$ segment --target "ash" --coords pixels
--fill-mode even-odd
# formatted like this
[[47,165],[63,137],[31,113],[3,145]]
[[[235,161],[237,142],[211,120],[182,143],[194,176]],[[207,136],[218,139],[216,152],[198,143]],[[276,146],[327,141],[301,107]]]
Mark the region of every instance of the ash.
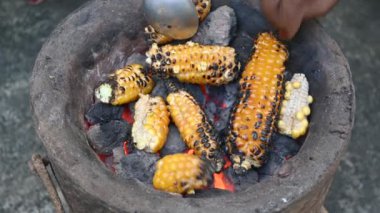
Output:
[[255,170],[250,170],[244,174],[243,175],[239,175],[235,173],[232,167],[229,167],[225,172],[225,173],[229,179],[234,185],[236,191],[240,191],[245,189],[254,184],[258,183],[259,179],[259,175],[257,171]]

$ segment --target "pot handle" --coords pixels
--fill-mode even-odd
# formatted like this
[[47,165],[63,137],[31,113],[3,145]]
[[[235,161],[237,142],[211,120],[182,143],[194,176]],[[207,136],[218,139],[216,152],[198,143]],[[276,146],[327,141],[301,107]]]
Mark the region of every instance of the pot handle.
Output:
[[37,154],[33,154],[31,160],[28,162],[30,170],[39,177],[42,181],[54,205],[56,211],[54,212],[59,213],[64,213],[64,209],[62,203],[62,202],[57,192],[57,190],[52,180],[52,179],[56,177],[54,175],[50,175],[47,168],[50,164],[50,162],[47,158],[43,158],[41,155]]

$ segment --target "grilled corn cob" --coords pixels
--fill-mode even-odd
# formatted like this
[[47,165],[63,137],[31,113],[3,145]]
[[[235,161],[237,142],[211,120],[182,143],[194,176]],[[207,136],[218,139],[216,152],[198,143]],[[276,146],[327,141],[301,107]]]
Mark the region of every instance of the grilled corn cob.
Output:
[[168,76],[173,76],[177,78],[182,82],[188,83],[203,84],[218,85],[225,84],[233,80],[236,76],[240,67],[236,60],[234,48],[229,47],[206,45],[201,45],[191,42],[189,42],[184,45],[166,45],[159,48],[157,44],[153,44],[149,51],[145,54],[148,56],[147,63],[151,64],[154,71],[160,74]]
[[150,76],[146,76],[143,72],[143,66],[139,64],[133,64],[125,67],[125,68],[117,70],[109,76],[109,80],[101,84],[95,91],[95,97],[104,103],[108,103],[114,105],[120,105],[128,103],[134,101],[138,99],[140,93],[145,94],[149,93],[153,90],[154,83]]
[[178,154],[168,155],[158,161],[156,165],[156,171],[154,175],[153,181],[153,185],[156,189],[164,191],[173,193],[186,194],[193,194],[195,189],[201,189],[207,186],[211,182],[212,178],[213,170],[211,165],[207,162],[202,160],[198,157],[194,155],[180,153]]
[[309,84],[304,74],[295,74],[290,82],[286,82],[285,100],[283,100],[281,109],[280,114],[280,119],[278,122],[278,126],[280,133],[288,135],[295,139],[305,134],[307,130],[308,126],[308,122],[307,117],[311,112],[309,105],[312,101],[312,97],[308,95],[309,89]]
[[165,101],[160,97],[151,97],[148,95],[140,95],[140,99],[136,102],[134,119],[135,121],[132,128],[132,133],[134,144],[137,149],[146,151],[147,152],[155,153],[159,151],[164,145],[166,141],[169,129],[168,130],[168,126],[170,121],[169,114]]
[[177,90],[179,91],[172,92],[167,96],[167,100],[169,107],[170,114],[174,122],[178,129],[183,140],[190,149],[194,149],[196,155],[209,160],[214,164],[217,172],[221,171],[224,164],[223,154],[216,137],[216,133],[208,120],[206,115],[194,98],[188,93],[182,90]]
[[[162,34],[156,31],[153,26],[150,25],[145,28],[145,32],[148,37],[148,40],[154,43],[161,44],[165,44],[170,42],[174,40],[174,39],[168,36]],[[195,6],[200,23],[201,22],[205,19],[210,12],[211,8],[211,0],[192,0],[195,5]]]
[[275,120],[277,119],[283,84],[284,63],[287,58],[287,53],[285,47],[272,35],[268,33],[261,33],[258,38],[255,45],[256,51],[246,66],[239,83],[240,85],[239,102],[235,105],[230,121],[230,132],[227,141],[227,147],[231,155],[231,159],[233,163],[233,167],[236,173],[243,173],[250,169],[252,166],[259,167],[265,162],[268,145],[274,126]]

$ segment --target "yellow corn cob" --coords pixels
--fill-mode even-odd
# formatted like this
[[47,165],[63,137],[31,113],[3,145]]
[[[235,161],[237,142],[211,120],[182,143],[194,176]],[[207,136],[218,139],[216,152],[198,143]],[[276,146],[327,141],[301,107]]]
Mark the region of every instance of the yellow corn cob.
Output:
[[308,95],[309,91],[309,84],[304,74],[294,74],[293,79],[292,77],[291,81],[286,82],[286,86],[285,99],[282,103],[280,114],[280,120],[278,121],[278,125],[280,133],[288,135],[295,139],[305,134],[307,130],[308,126],[308,122],[307,117],[311,112],[309,105],[312,101],[312,97]]
[[95,91],[95,97],[104,103],[109,103],[113,105],[120,105],[128,103],[134,101],[138,99],[140,93],[145,94],[149,93],[152,91],[154,84],[153,80],[148,76],[143,73],[143,66],[139,64],[133,64],[125,67],[125,68],[117,70],[109,76],[109,80],[101,84]]
[[240,99],[233,111],[230,122],[230,133],[227,141],[228,147],[235,172],[239,173],[243,173],[251,168],[252,166],[259,167],[265,162],[266,156],[266,152],[274,126],[275,120],[277,119],[283,84],[284,63],[287,58],[287,53],[285,47],[272,35],[268,33],[261,33],[258,38],[255,45],[256,51],[246,66],[240,81]]
[[181,136],[183,140],[190,149],[194,149],[196,155],[209,160],[215,165],[217,173],[221,170],[224,164],[223,154],[216,137],[216,133],[207,118],[204,112],[194,98],[188,93],[182,90],[170,93],[167,97],[167,101],[169,105],[170,114],[175,124],[178,128]]
[[[148,40],[154,43],[161,44],[166,44],[174,40],[174,39],[168,36],[162,34],[156,31],[153,27],[153,26],[150,25],[145,28],[145,32],[148,37]],[[211,8],[211,0],[192,0],[195,5],[198,17],[200,22],[201,22],[207,17],[210,12]]]
[[159,48],[157,44],[153,44],[149,51],[145,54],[148,56],[147,63],[151,64],[154,71],[160,74],[177,77],[182,82],[188,83],[203,84],[218,85],[225,84],[233,80],[236,76],[240,67],[236,60],[235,49],[229,47],[206,45],[201,45],[191,42],[189,42],[184,45],[166,45]]
[[173,193],[186,194],[193,194],[194,190],[201,189],[205,187],[211,182],[213,170],[211,165],[194,155],[179,153],[181,154],[168,155],[158,161],[156,165],[156,171],[154,175],[153,181],[153,185],[156,189],[164,191]]
[[135,147],[140,150],[143,150],[147,152],[155,153],[159,151],[164,145],[166,141],[169,129],[168,126],[170,121],[169,112],[165,102],[161,97],[151,97],[148,95],[140,95],[140,99],[136,102],[135,109],[134,121],[132,129],[132,135]]

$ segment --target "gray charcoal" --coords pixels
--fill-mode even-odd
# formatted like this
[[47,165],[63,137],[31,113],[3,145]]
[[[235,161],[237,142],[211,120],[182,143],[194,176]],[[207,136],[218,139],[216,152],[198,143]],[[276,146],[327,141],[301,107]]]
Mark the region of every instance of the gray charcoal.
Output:
[[155,79],[154,79],[156,83],[156,84],[151,94],[153,96],[160,96],[165,99],[166,99],[166,97],[168,93],[165,83],[165,81],[163,79],[157,78]]
[[272,151],[278,155],[276,156],[278,156],[283,159],[288,159],[296,155],[298,152],[300,148],[300,146],[297,142],[297,141],[287,136],[276,133],[272,135],[271,141],[272,147]]
[[86,120],[92,125],[100,123],[106,123],[112,120],[117,120],[121,119],[124,108],[119,106],[114,106],[107,104],[101,103],[97,103],[92,105],[85,115]]
[[238,191],[243,190],[252,185],[258,183],[259,179],[259,176],[256,170],[250,170],[244,174],[242,175],[238,175],[233,171],[232,167],[229,167],[225,172],[226,175],[229,179],[234,185],[235,186],[235,190]]
[[112,150],[113,156],[113,162],[114,164],[118,164],[120,163],[122,158],[125,156],[124,149],[122,145],[118,146],[112,149],[114,150]]
[[133,54],[129,56],[126,62],[126,65],[133,64],[140,64],[144,66],[144,68],[147,68],[148,66],[147,62],[146,64],[146,59],[147,57],[139,53],[133,53]]
[[279,156],[274,152],[273,151],[269,151],[268,154],[268,159],[266,163],[261,167],[257,169],[257,171],[259,175],[260,180],[265,176],[273,176],[283,164],[284,159]]
[[244,32],[242,32],[233,40],[231,46],[236,49],[235,50],[237,54],[237,58],[238,60],[241,64],[241,69],[239,70],[243,70],[245,66],[245,64],[249,61],[250,57],[253,52],[254,43],[254,39],[246,33]]
[[171,154],[179,153],[183,153],[187,148],[185,144],[182,140],[179,132],[177,128],[174,124],[170,124],[169,128],[169,132],[168,137],[166,143],[163,148],[160,152],[162,156],[165,156]]
[[231,107],[235,102],[236,101],[239,88],[239,84],[238,82],[235,82],[225,85],[225,92],[226,90],[225,98],[225,102],[227,106],[227,107]]
[[118,146],[125,141],[129,139],[131,127],[127,122],[118,120],[114,120],[103,124],[98,124],[91,126],[87,133],[87,136],[90,144],[93,148],[98,154],[112,154],[112,149]]
[[216,124],[214,125],[216,130],[219,131],[220,131],[226,128],[228,124],[229,120],[229,117],[231,112],[231,108],[228,108],[220,110],[220,113],[218,113],[219,118],[217,122],[213,122]]
[[231,193],[231,192],[224,190],[213,188],[210,188],[206,189],[197,191],[195,192],[197,193],[188,195],[186,196],[190,198],[200,199],[214,197],[223,196],[228,194]]
[[135,150],[134,152],[127,155],[122,158],[119,165],[115,166],[115,170],[116,174],[124,178],[135,178],[142,182],[147,184],[151,184],[152,182],[155,170],[155,163],[159,160],[159,156],[156,154],[147,153],[139,150]]
[[[192,84],[182,84],[181,86],[194,97],[197,102],[202,106],[205,104],[205,97],[203,93],[202,92],[200,85]],[[206,87],[207,89],[207,86]]]
[[213,102],[208,102],[206,103],[205,112],[210,121],[212,121],[213,124],[214,122],[214,115],[215,115],[217,111],[217,107],[215,103]]
[[220,45],[227,46],[235,35],[236,34],[237,22],[234,10],[227,6],[223,6],[210,13],[203,23],[202,22],[197,33],[193,38],[192,41],[203,44],[208,45]]

